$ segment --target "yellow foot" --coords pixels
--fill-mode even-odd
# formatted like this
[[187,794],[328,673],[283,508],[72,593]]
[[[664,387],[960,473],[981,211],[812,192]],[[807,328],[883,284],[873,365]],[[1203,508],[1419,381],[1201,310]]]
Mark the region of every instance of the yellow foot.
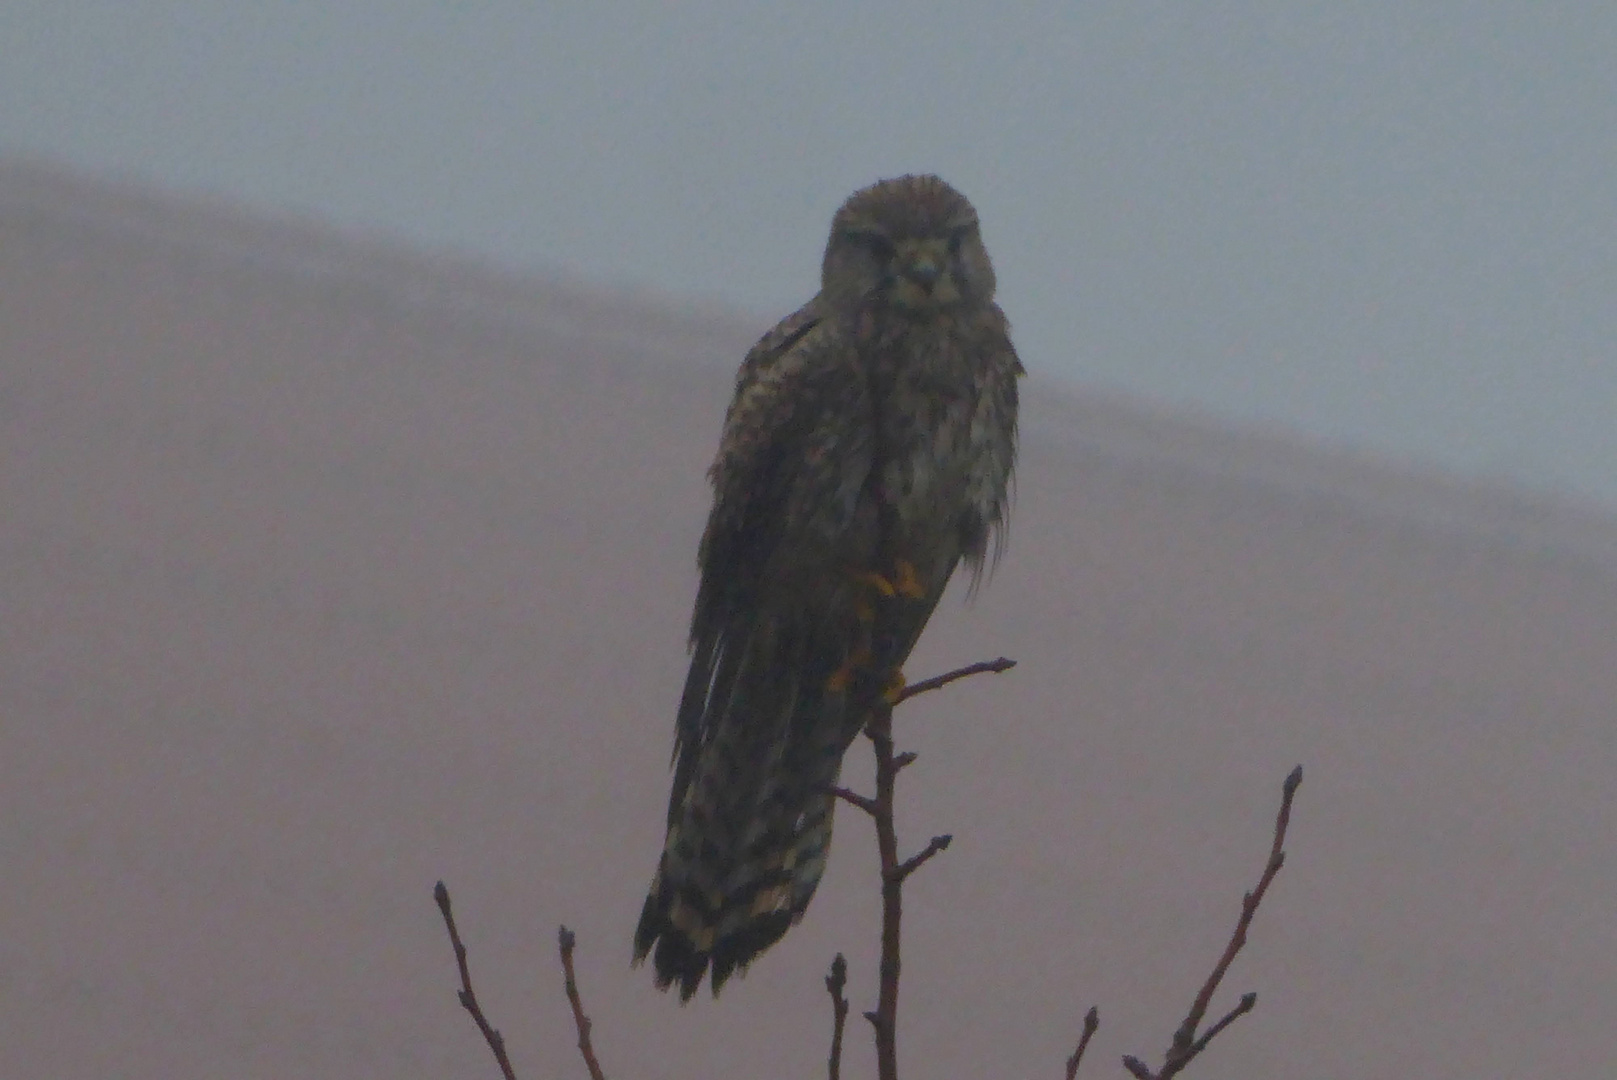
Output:
[[897,594],[915,600],[925,599],[927,591],[920,581],[913,565],[908,560],[896,559],[894,566],[895,570],[893,587]]
[[857,574],[855,578],[856,581],[867,586],[880,595],[887,598],[894,598],[897,594],[897,590],[893,582],[874,571]]
[[912,563],[904,559],[895,559],[892,579],[875,572],[864,572],[856,575],[856,581],[865,585],[881,596],[889,599],[899,597],[919,600],[927,597],[927,590],[921,582]]
[[893,669],[890,673],[886,684],[881,695],[884,702],[890,705],[897,705],[907,684],[906,678],[900,669]]
[[872,654],[866,646],[855,650],[826,680],[825,689],[831,693],[843,693],[849,688],[856,673],[871,662]]

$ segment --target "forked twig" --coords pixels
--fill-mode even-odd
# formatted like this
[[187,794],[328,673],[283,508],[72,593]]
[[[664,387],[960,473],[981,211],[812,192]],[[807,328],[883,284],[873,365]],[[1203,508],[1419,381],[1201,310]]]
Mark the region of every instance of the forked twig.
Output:
[[906,860],[892,871],[900,883],[927,861],[948,847],[953,837],[947,833],[932,838],[926,847],[920,852]]
[[1066,1061],[1066,1080],[1075,1080],[1077,1072],[1089,1043],[1099,1026],[1098,1007],[1092,1006],[1085,1015],[1081,1032],[1077,1045],[1073,1053]]
[[1224,976],[1246,942],[1249,928],[1266,891],[1284,864],[1285,855],[1283,847],[1295,794],[1303,776],[1302,765],[1297,765],[1284,780],[1282,804],[1277,816],[1269,859],[1255,888],[1244,895],[1241,914],[1225,950],[1200,990],[1184,1020],[1174,1034],[1160,1070],[1153,1072],[1139,1057],[1125,1056],[1122,1063],[1137,1080],[1167,1080],[1176,1075],[1204,1050],[1215,1036],[1256,1006],[1256,993],[1244,994],[1237,1004],[1204,1032],[1198,1034],[1198,1029]]
[[874,797],[861,796],[845,788],[832,788],[830,793],[872,816],[876,828],[882,887],[882,908],[880,978],[877,1009],[863,1013],[874,1029],[879,1080],[897,1080],[896,1035],[901,943],[902,889],[905,879],[949,845],[949,835],[935,836],[924,849],[908,859],[900,861],[894,818],[894,792],[897,773],[917,759],[913,752],[895,753],[892,735],[892,706],[975,674],[1004,672],[1015,666],[1015,662],[1002,657],[995,660],[973,664],[904,687],[891,702],[877,704],[865,729],[873,744],[876,766],[876,789]]
[[491,1050],[506,1080],[515,1080],[515,1075],[509,1060],[501,1033],[490,1025],[480,1007],[473,987],[467,959],[467,951],[459,935],[452,913],[450,895],[444,882],[440,880],[435,885],[434,898],[445,922],[455,955],[461,982],[458,999],[473,1019]]
[[594,1052],[591,1039],[592,1023],[585,1013],[576,979],[573,961],[573,953],[576,941],[575,934],[564,925],[558,929],[558,945],[564,973],[564,986],[573,1014],[578,1035],[578,1048],[582,1056],[591,1080],[606,1080]]
[[896,1038],[897,1004],[900,971],[902,899],[902,880],[897,873],[899,862],[893,809],[896,774],[891,726],[892,707],[885,705],[877,709],[866,730],[875,749],[876,773],[875,820],[882,885],[881,954],[879,968],[878,1009],[863,1013],[874,1027],[879,1080],[897,1080]]
[[958,680],[981,673],[1003,673],[1016,666],[1016,661],[1004,657],[1000,657],[992,661],[979,662],[956,669],[946,673],[905,686],[896,697],[894,704],[900,704],[917,695],[938,689]]
[[833,786],[829,791],[833,796],[842,799],[858,809],[872,816],[876,815],[878,809],[875,800],[858,794],[849,789],[837,786]]

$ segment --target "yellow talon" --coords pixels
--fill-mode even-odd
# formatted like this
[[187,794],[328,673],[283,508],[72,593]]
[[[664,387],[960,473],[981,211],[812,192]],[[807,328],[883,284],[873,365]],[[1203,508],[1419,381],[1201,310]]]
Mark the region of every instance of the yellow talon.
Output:
[[848,689],[856,672],[860,669],[868,666],[874,657],[868,646],[858,646],[827,679],[825,687],[828,692],[841,693]]
[[896,559],[894,566],[896,580],[891,584],[897,594],[916,600],[924,599],[928,593],[920,581],[914,566],[908,560]]
[[887,684],[882,693],[882,699],[889,705],[897,705],[907,684],[906,678],[901,670],[893,669],[889,676]]
[[855,580],[867,586],[881,596],[890,599],[898,597],[920,600],[927,596],[927,590],[920,580],[914,565],[905,559],[895,559],[894,564],[894,574],[891,579],[872,571],[857,574]]
[[898,594],[893,583],[878,573],[872,572],[864,572],[856,576],[856,580],[868,586],[884,597],[891,598]]

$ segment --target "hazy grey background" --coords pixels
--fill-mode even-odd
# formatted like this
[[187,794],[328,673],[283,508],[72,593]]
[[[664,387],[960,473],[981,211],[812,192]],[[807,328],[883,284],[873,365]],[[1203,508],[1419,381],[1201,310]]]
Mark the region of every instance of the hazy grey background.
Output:
[[1075,3],[997,6],[938,3],[486,3],[466,12],[429,2],[0,4],[0,153],[53,159],[320,216],[530,267],[775,313],[811,292],[827,218],[847,191],[881,174],[935,169],[979,205],[1021,346],[1031,366],[1236,418],[1289,424],[1326,438],[1617,501],[1617,62],[1617,4]]

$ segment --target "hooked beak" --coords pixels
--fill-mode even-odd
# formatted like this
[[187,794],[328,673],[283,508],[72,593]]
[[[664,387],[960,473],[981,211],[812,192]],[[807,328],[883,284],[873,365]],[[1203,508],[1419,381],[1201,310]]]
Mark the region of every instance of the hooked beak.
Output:
[[929,292],[940,277],[941,269],[934,261],[929,259],[922,259],[909,264],[904,271],[905,276]]

